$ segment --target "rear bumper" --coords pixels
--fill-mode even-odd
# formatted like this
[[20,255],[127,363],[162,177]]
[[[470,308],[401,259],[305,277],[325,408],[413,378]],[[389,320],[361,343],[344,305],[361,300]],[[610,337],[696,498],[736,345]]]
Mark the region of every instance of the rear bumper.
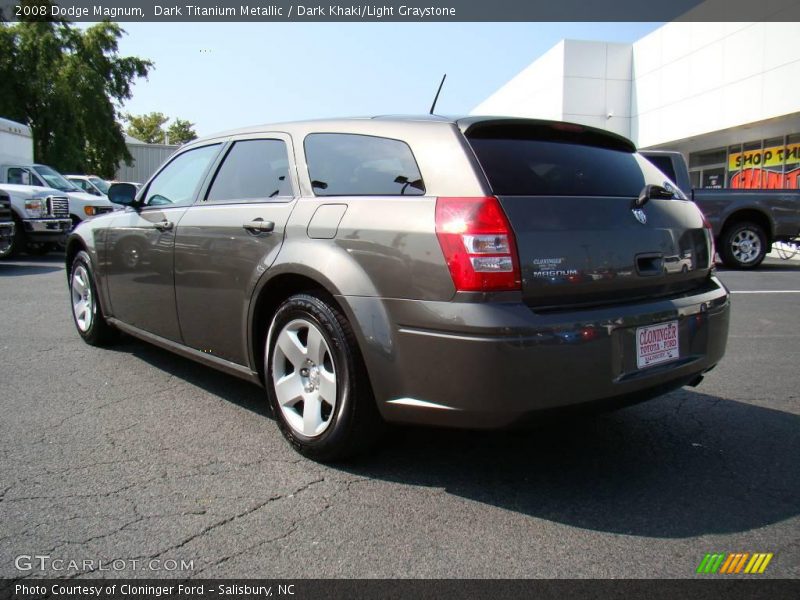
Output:
[[[503,427],[528,419],[543,411],[595,404],[627,404],[651,398],[691,382],[717,364],[725,352],[729,323],[729,294],[720,281],[714,278],[702,292],[682,297],[620,306],[538,314],[522,303],[470,303],[344,298],[358,324],[361,346],[380,411],[387,421],[475,428]],[[675,361],[642,369],[636,367],[636,328],[674,320],[678,320],[680,355]]]

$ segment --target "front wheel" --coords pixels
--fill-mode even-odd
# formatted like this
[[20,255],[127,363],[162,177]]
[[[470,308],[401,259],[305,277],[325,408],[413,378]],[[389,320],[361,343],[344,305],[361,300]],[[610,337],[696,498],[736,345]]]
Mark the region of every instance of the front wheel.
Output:
[[73,261],[69,277],[70,296],[73,320],[79,334],[87,344],[98,346],[103,346],[113,341],[116,331],[107,323],[98,300],[97,288],[89,256],[85,251],[79,251]]
[[740,222],[727,227],[722,235],[720,253],[725,265],[731,268],[742,269],[752,269],[761,264],[767,254],[767,237],[763,229],[757,224],[750,222]]
[[270,402],[281,432],[296,450],[309,458],[322,462],[341,460],[362,452],[378,439],[383,427],[369,384],[355,337],[348,321],[333,303],[315,295],[299,294],[287,299],[276,311],[271,324],[265,354],[266,385]]

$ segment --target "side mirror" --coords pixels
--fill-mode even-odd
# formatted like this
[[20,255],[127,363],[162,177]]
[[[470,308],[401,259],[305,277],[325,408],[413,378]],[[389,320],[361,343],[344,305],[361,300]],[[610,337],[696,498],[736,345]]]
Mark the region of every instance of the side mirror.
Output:
[[107,194],[110,202],[125,206],[135,206],[135,199],[137,192],[137,187],[129,183],[115,183],[110,186]]

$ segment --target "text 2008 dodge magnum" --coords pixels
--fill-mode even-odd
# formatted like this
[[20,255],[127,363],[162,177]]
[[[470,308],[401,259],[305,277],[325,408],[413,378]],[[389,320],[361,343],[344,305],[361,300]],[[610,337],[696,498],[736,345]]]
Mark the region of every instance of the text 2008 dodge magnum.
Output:
[[282,432],[298,451],[319,461],[351,455],[375,439],[385,421],[467,427],[504,427],[532,417],[538,411],[597,402],[624,405],[698,382],[724,355],[729,321],[729,295],[713,272],[713,240],[700,211],[624,138],[596,129],[566,123],[497,118],[392,118],[298,122],[249,128],[206,138],[182,147],[139,192],[121,183],[110,190],[111,200],[128,208],[81,224],[68,240],[67,264],[73,315],[79,334],[90,344],[107,343],[117,329],[264,386]]

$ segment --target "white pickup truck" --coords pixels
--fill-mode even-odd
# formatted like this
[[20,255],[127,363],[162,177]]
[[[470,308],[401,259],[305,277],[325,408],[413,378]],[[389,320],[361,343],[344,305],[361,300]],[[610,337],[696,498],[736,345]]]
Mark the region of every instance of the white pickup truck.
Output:
[[0,246],[0,259],[10,257],[24,251],[36,255],[43,254],[55,246],[63,244],[73,225],[69,212],[69,199],[55,189],[7,184],[0,184],[0,195],[8,197],[10,214],[13,227]]
[[68,197],[69,203],[69,215],[74,226],[86,218],[113,211],[116,207],[110,202],[106,196],[97,196],[85,192],[69,181],[59,173],[47,165],[18,163],[5,163],[0,165],[0,184],[13,184],[29,187],[31,192],[37,192],[45,188],[57,191],[59,195]]

